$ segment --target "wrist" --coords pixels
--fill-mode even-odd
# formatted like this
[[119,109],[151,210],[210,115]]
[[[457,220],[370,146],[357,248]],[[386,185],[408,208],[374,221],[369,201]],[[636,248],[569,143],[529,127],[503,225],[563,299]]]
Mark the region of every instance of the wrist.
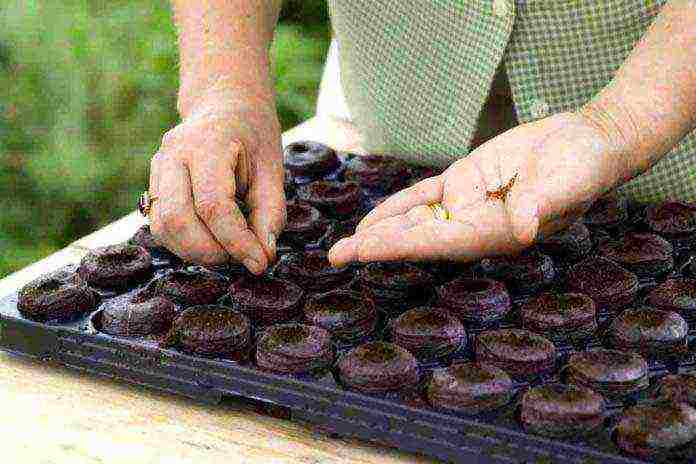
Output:
[[600,162],[601,169],[610,174],[608,185],[604,186],[604,190],[612,190],[647,170],[652,163],[649,156],[651,148],[646,142],[651,137],[645,137],[646,128],[642,127],[634,111],[626,104],[610,97],[596,97],[588,102],[575,112],[588,125],[594,129],[600,142],[606,146],[606,150]]
[[178,109],[182,119],[186,119],[196,114],[214,109],[226,108],[232,110],[245,107],[256,107],[260,109],[265,107],[274,108],[274,91],[270,82],[262,79],[241,79],[237,76],[223,75],[207,79],[203,82],[199,81],[194,85],[182,85],[179,90]]

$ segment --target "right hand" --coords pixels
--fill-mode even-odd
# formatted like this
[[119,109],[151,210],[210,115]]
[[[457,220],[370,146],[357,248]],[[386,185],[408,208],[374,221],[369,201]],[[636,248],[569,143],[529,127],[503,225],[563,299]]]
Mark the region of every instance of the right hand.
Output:
[[[169,249],[186,261],[206,265],[218,265],[233,261],[241,262],[254,274],[261,274],[276,257],[275,240],[285,226],[286,217],[283,178],[284,174],[279,125],[273,101],[259,102],[257,98],[235,96],[226,100],[218,94],[197,104],[193,112],[179,124],[164,135],[159,152],[152,158],[149,191],[160,198],[153,203],[149,216],[152,234]],[[244,199],[250,210],[248,223],[235,202],[235,197]]]

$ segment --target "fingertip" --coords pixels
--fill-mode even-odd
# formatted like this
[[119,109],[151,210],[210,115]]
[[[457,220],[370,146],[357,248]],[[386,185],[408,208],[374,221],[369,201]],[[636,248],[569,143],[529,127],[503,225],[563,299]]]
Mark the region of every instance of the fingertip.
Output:
[[351,236],[340,240],[329,250],[328,258],[333,267],[342,267],[356,260],[357,256],[357,245]]

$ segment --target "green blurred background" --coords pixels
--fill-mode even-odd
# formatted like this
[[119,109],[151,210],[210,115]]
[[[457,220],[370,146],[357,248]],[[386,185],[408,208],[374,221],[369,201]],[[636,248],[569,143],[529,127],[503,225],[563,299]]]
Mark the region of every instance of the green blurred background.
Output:
[[[0,277],[39,259],[133,210],[140,192],[147,186],[149,160],[165,131],[177,122],[176,97],[178,87],[176,34],[168,0],[3,0],[0,6],[0,208]],[[326,6],[323,0],[285,0],[272,52],[280,118],[284,130],[313,115],[318,86],[330,38]]]

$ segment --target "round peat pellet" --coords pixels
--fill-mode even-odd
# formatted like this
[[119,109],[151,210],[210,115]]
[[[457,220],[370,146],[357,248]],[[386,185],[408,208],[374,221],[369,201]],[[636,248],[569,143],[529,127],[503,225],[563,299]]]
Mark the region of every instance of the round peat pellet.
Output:
[[223,357],[241,360],[247,357],[251,342],[251,326],[247,317],[237,311],[225,306],[215,305],[200,305],[186,309],[175,318],[164,345],[177,347],[183,351],[194,355]]
[[618,197],[614,195],[608,195],[598,199],[590,206],[589,210],[585,213],[583,219],[586,226],[593,227],[599,227],[608,229],[612,229],[617,227],[624,223],[628,218],[628,203],[625,197]]
[[150,253],[143,247],[131,245],[119,244],[95,249],[88,253],[81,261],[77,271],[81,278],[90,285],[104,289],[123,289],[146,280],[152,273],[152,259]]
[[289,323],[271,326],[262,333],[257,343],[256,356],[256,363],[260,369],[276,373],[293,375],[314,374],[327,371],[333,362],[334,356],[334,350],[329,332],[319,327],[295,323]]
[[501,368],[514,377],[525,378],[548,372],[554,368],[556,357],[556,349],[553,343],[541,335],[522,329],[498,329],[483,332],[477,336],[475,347],[475,354],[477,362],[489,363]]
[[335,151],[326,145],[317,142],[307,141],[299,141],[287,145],[284,150],[284,164],[286,169],[296,178],[302,178],[317,179],[335,170],[339,167],[340,162]]
[[401,160],[395,158],[377,155],[368,155],[364,156],[357,156],[348,161],[346,165],[345,180],[357,182],[362,188],[371,189],[379,189],[386,193],[390,193],[405,187],[408,183],[410,176],[409,166]]
[[671,374],[664,377],[659,381],[657,391],[659,398],[676,403],[687,403],[693,407],[696,407],[696,373],[691,372],[689,373]]
[[162,333],[170,328],[177,312],[175,305],[167,298],[154,294],[152,286],[149,286],[126,298],[114,298],[103,305],[101,309],[101,331],[113,335],[128,336],[143,336]]
[[615,348],[619,350],[636,352],[648,358],[655,357],[659,358],[668,357],[673,357],[685,354],[687,350],[687,340],[688,326],[685,320],[676,312],[656,309],[648,307],[626,309],[613,319],[608,330],[609,343]]
[[435,408],[456,413],[471,415],[496,409],[509,402],[513,393],[513,382],[509,375],[500,368],[487,364],[468,362],[460,362],[447,367],[433,370],[432,376],[426,388],[426,393],[429,404]]
[[565,437],[586,435],[597,429],[603,421],[606,408],[605,400],[602,395],[589,388],[581,386],[552,383],[531,388],[522,396],[520,412],[520,420],[525,431],[550,437]]
[[658,277],[672,270],[674,266],[673,247],[668,241],[654,234],[644,233],[626,233],[614,239],[604,240],[598,246],[597,254],[617,263],[629,271],[641,277]]
[[551,284],[556,276],[556,270],[550,257],[534,249],[528,249],[515,256],[496,256],[482,259],[480,263],[480,270],[487,276],[503,281],[510,292],[515,293],[531,293]]
[[538,245],[541,251],[553,257],[566,262],[570,261],[574,262],[582,259],[587,256],[592,247],[591,235],[587,227],[581,222],[575,222],[573,224],[549,237],[542,239]]
[[696,203],[683,202],[679,201],[669,201],[664,203],[649,205],[645,211],[645,222],[652,231],[676,243],[682,243],[688,245],[693,245],[696,241]]
[[639,354],[607,349],[592,349],[572,354],[566,366],[566,374],[568,383],[586,386],[593,389],[608,398],[619,398],[630,395],[644,389],[648,386],[648,364]]
[[337,290],[313,295],[304,307],[305,320],[309,323],[323,328],[330,332],[336,339],[344,343],[353,343],[370,335],[375,331],[378,319],[374,303],[356,292],[345,290]]
[[322,180],[299,186],[297,192],[298,198],[309,203],[325,215],[336,218],[349,218],[362,208],[363,195],[358,184],[354,182],[346,182]]
[[344,285],[350,282],[354,276],[353,268],[349,266],[339,268],[333,267],[328,259],[326,251],[318,249],[304,252],[289,253],[281,257],[274,269],[274,276],[294,282],[307,292],[324,292]]
[[316,243],[327,231],[328,223],[319,211],[311,205],[305,202],[295,201],[291,201],[286,204],[287,218],[287,223],[279,239],[284,242],[288,242],[299,248],[303,248],[308,244]]
[[464,277],[453,280],[437,288],[438,305],[446,308],[463,322],[481,325],[501,319],[508,314],[511,308],[511,299],[503,283],[490,279],[476,279]]
[[626,409],[621,416],[615,429],[613,437],[618,447],[628,454],[644,458],[662,457],[667,458],[669,454],[678,450],[692,441],[696,438],[696,410],[685,403],[659,402],[655,404],[641,404]]
[[95,308],[101,299],[98,293],[91,289],[81,277],[76,273],[64,270],[58,270],[37,278],[22,287],[18,293],[17,309],[23,317],[39,322],[55,321],[60,322],[70,321]]
[[408,310],[393,321],[390,328],[391,338],[394,343],[410,351],[418,360],[422,361],[445,357],[463,346],[466,342],[466,332],[461,322],[443,308],[420,307]]
[[269,325],[288,321],[298,316],[303,302],[304,292],[298,285],[286,280],[268,277],[243,277],[230,284],[228,297],[232,307],[246,315],[255,323]]
[[567,285],[571,291],[588,295],[594,300],[599,309],[604,308],[608,310],[615,311],[628,305],[635,299],[639,286],[638,276],[612,261],[601,257],[590,257],[573,266],[567,276]]
[[327,251],[331,249],[337,242],[344,238],[354,235],[359,220],[355,219],[345,220],[346,221],[335,222],[329,225],[325,233],[320,239],[319,244],[321,248]]
[[358,283],[364,294],[375,302],[378,308],[392,314],[400,313],[409,308],[425,304],[432,294],[434,279],[432,275],[415,265],[404,262],[377,262],[366,265],[358,271]]
[[228,279],[220,274],[199,266],[189,266],[189,267],[168,272],[154,282],[156,294],[163,296],[184,308],[192,306],[215,304],[225,293],[229,285]]
[[413,388],[417,385],[419,380],[418,365],[414,356],[405,349],[394,344],[379,341],[366,343],[354,348],[340,358],[338,364],[339,376],[342,382],[346,387],[360,392],[377,394]]
[[162,244],[157,240],[151,232],[149,223],[141,226],[128,241],[127,244],[142,247],[151,252],[172,255],[172,253]]
[[584,340],[592,336],[597,328],[597,316],[596,305],[592,299],[586,295],[578,293],[558,293],[546,292],[530,299],[522,305],[520,313],[523,328],[540,334],[554,341],[576,342]]
[[665,310],[678,312],[687,322],[696,322],[696,279],[688,278],[670,278],[651,290],[646,299],[646,303],[657,308]]

